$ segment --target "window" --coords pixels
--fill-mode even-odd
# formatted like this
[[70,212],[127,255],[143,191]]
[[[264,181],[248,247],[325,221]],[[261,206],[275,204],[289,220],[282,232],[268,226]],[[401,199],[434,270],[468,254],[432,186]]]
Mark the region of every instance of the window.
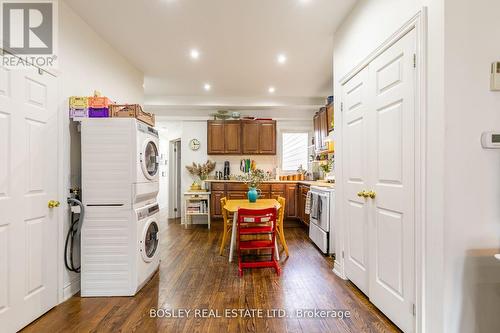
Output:
[[309,136],[307,132],[283,132],[282,135],[282,161],[281,166],[283,171],[295,171],[302,165],[303,169],[307,170],[308,166],[308,138]]

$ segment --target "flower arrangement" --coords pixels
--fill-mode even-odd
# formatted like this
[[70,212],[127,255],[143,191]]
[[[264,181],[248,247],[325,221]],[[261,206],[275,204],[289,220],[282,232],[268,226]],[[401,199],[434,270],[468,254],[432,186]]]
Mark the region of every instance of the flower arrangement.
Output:
[[327,174],[331,172],[333,165],[333,161],[329,159],[324,163],[320,165],[320,166],[324,173]]
[[255,188],[257,189],[263,181],[269,180],[269,174],[264,172],[262,169],[254,169],[245,174],[241,176],[237,176],[238,180],[242,181],[247,185],[249,189],[251,188]]
[[197,177],[198,178],[202,181],[206,180],[211,172],[215,170],[216,163],[212,161],[207,160],[207,162],[202,164],[198,164],[193,162],[192,165],[190,165],[186,166],[186,168],[191,175],[195,178]]

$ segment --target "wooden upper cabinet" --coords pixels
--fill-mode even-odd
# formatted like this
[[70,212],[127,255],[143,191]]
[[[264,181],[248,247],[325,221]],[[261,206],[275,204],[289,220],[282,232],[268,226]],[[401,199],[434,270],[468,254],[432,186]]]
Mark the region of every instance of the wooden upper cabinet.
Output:
[[260,121],[259,140],[259,153],[261,154],[276,155],[276,121]]
[[322,108],[322,109],[319,114],[320,127],[321,143],[321,148],[324,148],[325,143],[325,139],[328,135],[328,134],[327,113],[326,108]]
[[229,121],[208,121],[208,154],[230,154],[237,155],[241,154],[266,155],[276,155],[276,121],[270,120],[231,120]]
[[320,118],[319,114],[316,114],[313,118],[314,137],[315,141],[315,149],[317,150],[321,149],[322,144],[321,135]]
[[225,121],[224,128],[224,136],[225,154],[241,154],[241,125],[240,121]]
[[208,121],[207,136],[207,150],[208,154],[225,154],[225,145],[224,141],[225,136],[224,125],[224,121]]
[[327,125],[328,133],[334,130],[333,121],[334,113],[333,104],[329,104],[331,105],[327,106]]
[[259,154],[259,131],[260,125],[258,122],[251,120],[247,121],[242,121],[242,154]]

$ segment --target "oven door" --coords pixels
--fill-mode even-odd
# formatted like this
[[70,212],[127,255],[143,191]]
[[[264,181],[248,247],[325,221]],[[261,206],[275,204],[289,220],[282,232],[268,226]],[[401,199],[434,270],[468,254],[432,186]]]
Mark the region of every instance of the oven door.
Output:
[[313,201],[311,204],[312,209],[318,209],[315,213],[311,212],[310,217],[310,221],[325,232],[329,232],[330,227],[329,214],[329,197],[328,193],[323,193],[313,192],[311,198]]

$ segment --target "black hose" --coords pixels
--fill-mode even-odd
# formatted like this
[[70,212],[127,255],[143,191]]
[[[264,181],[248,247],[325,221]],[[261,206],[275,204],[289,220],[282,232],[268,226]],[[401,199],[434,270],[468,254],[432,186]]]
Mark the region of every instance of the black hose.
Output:
[[[64,259],[65,265],[68,270],[76,273],[80,273],[81,265],[75,268],[73,250],[74,250],[75,240],[80,239],[81,229],[83,223],[84,217],[84,207],[82,203],[77,199],[72,198],[68,198],[68,204],[72,204],[80,206],[80,214],[78,219],[74,220],[74,212],[71,213],[71,224],[67,234],[65,242]],[[69,264],[68,261],[68,249],[69,251]]]
[[[72,271],[79,274],[81,266],[75,267],[73,257],[73,250],[75,242],[76,237],[78,234],[78,225],[80,218],[73,221],[74,217],[74,213],[71,213],[71,225],[68,231],[65,242],[65,247],[64,260],[66,268],[70,271]],[[68,264],[68,249],[69,253],[70,262]]]

